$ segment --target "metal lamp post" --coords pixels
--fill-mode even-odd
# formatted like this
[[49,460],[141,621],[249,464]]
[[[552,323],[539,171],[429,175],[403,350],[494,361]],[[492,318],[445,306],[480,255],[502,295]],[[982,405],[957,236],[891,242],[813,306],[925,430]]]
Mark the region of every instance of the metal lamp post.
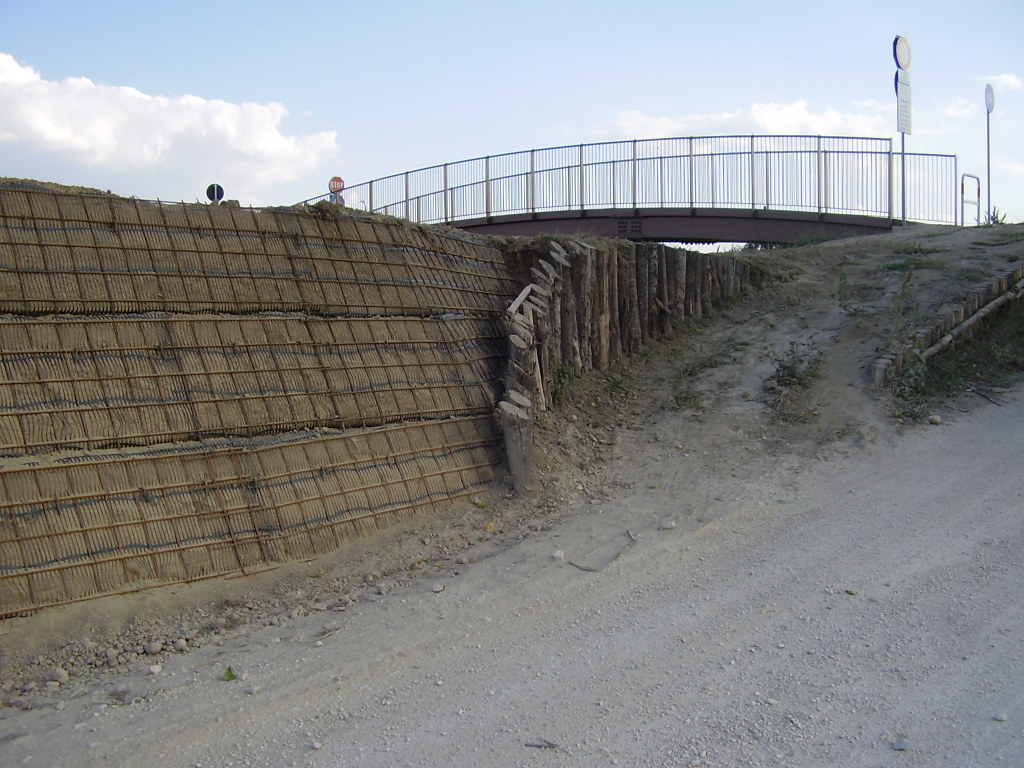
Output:
[[990,130],[990,116],[994,107],[994,94],[991,84],[986,84],[985,90],[986,118],[986,165],[987,187],[987,206],[986,223],[992,224],[991,195],[991,153]]

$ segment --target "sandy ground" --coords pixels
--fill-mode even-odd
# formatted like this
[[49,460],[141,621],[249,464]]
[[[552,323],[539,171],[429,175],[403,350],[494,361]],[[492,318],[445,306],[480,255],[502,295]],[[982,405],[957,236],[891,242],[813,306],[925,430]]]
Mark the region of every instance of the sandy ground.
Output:
[[[898,425],[884,396],[868,387],[872,359],[949,306],[966,284],[1006,272],[1022,254],[1019,228],[933,234],[930,229],[800,249],[776,258],[777,285],[671,341],[655,343],[632,365],[579,382],[570,406],[539,421],[544,489],[531,498],[506,498],[500,489],[447,516],[418,520],[337,554],[251,579],[220,580],[47,611],[1,624],[4,699],[0,712],[0,764],[43,766],[823,766],[1018,766],[1024,753],[1024,498],[1024,388],[970,395],[937,411],[941,424]],[[780,376],[785,364],[815,365],[818,377],[790,387]],[[885,266],[922,253],[934,262],[911,275]]]

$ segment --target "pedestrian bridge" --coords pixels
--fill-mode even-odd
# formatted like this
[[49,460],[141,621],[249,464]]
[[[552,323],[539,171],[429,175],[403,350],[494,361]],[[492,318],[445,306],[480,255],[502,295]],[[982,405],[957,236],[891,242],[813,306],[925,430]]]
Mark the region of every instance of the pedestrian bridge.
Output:
[[[888,231],[904,221],[957,224],[957,160],[954,155],[900,154],[892,139],[795,135],[736,135],[618,141],[537,149],[447,163],[364,182],[343,191],[345,205],[428,224],[444,224],[476,232],[512,235],[587,233],[633,240],[673,242],[798,242]],[[325,195],[304,201],[310,203],[330,197]]]

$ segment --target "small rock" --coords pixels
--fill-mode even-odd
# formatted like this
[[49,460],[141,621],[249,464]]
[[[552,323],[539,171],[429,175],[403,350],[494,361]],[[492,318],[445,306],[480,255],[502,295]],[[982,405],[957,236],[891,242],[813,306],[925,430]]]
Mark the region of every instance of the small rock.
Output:
[[941,416],[937,414],[933,414],[928,417],[928,422],[933,425],[940,425],[944,422]]
[[180,652],[184,652],[188,650],[188,645],[187,641],[183,638],[179,638],[174,641],[173,646],[174,650]]
[[563,561],[565,560],[565,555],[564,551],[560,550],[556,550],[556,551],[552,553],[552,558],[556,560]]
[[435,593],[439,593],[445,590],[445,585],[440,583],[436,583],[431,590]]
[[313,741],[311,744],[311,748],[314,750],[318,750],[322,749],[322,745],[321,743],[317,741]]
[[152,642],[146,643],[143,647],[144,652],[148,655],[155,655],[159,653],[163,650],[163,642]]
[[999,712],[994,716],[994,720],[1001,722],[1006,722],[1009,718],[1007,714],[1003,712]]
[[62,667],[57,667],[51,670],[47,678],[48,682],[55,682],[59,684],[63,684],[68,682],[70,676],[68,671]]
[[148,674],[152,676],[159,675],[162,671],[162,664],[153,664],[148,667]]
[[669,519],[666,519],[661,522],[660,526],[661,530],[671,530],[677,527],[677,521]]
[[909,739],[903,734],[896,734],[891,741],[891,748],[896,751],[908,751],[910,748]]

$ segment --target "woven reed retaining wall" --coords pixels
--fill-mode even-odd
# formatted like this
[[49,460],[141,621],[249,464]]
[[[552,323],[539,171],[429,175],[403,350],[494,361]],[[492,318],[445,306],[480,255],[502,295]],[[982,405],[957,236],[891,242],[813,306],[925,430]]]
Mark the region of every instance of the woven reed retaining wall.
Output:
[[348,214],[326,204],[307,212],[174,204],[0,186],[0,609],[0,617],[85,598],[264,567],[269,563],[321,553],[399,516],[442,508],[490,483],[504,456],[493,413],[507,359],[502,313],[518,289],[498,249],[472,238],[382,218]]

